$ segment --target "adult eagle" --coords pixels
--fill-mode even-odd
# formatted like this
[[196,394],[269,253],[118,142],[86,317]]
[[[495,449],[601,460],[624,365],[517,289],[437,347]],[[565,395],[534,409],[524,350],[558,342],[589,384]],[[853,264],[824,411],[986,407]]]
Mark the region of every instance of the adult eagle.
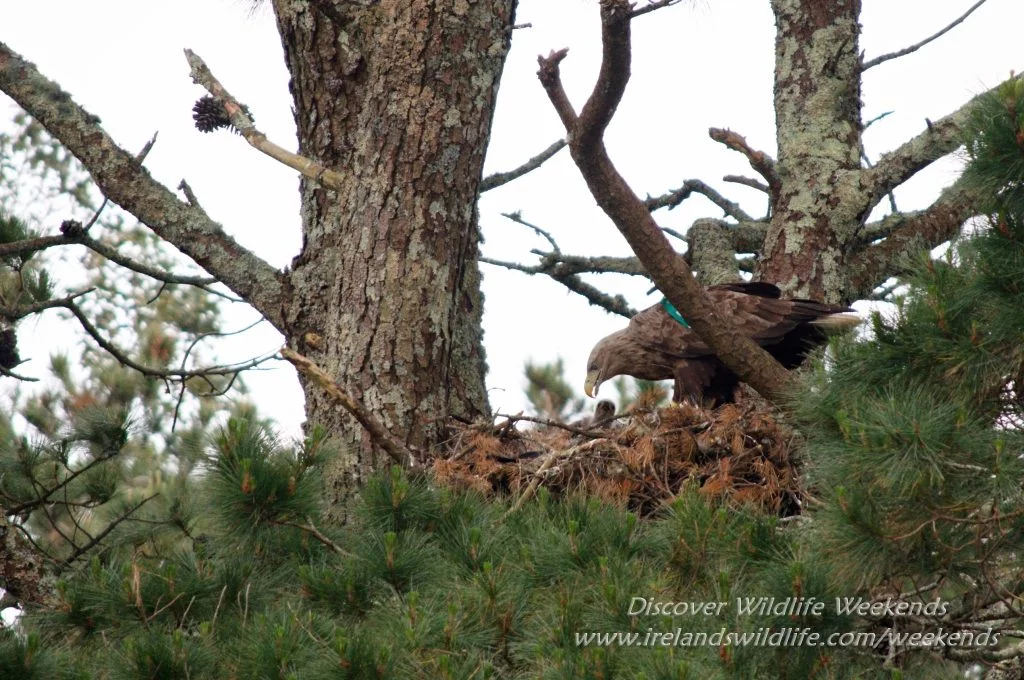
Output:
[[[597,343],[590,354],[584,390],[588,396],[595,396],[602,382],[619,375],[627,375],[646,380],[675,379],[673,401],[681,401],[685,398],[712,406],[731,401],[739,380],[718,358],[688,325],[671,304],[666,300],[634,315],[626,328],[608,336]],[[747,335],[764,348],[788,370],[802,363],[811,349],[825,342],[829,332],[853,327],[861,321],[850,308],[803,299],[783,299],[776,285],[760,282],[711,285],[706,291],[717,311],[730,318]]]

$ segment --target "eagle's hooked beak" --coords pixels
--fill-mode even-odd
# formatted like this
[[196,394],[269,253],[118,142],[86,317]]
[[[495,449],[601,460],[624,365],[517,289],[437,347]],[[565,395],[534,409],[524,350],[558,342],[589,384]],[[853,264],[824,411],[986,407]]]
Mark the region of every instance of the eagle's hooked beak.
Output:
[[592,398],[597,396],[599,387],[601,383],[601,373],[600,369],[593,369],[588,372],[584,384],[584,391],[587,396]]

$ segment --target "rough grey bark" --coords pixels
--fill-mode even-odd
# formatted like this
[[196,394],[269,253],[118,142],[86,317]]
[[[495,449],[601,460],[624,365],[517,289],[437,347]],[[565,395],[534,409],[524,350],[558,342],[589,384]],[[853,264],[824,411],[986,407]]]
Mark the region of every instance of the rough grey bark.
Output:
[[878,245],[865,238],[878,225],[865,225],[866,218],[883,197],[929,164],[957,149],[960,130],[970,110],[970,103],[935,123],[869,168],[861,167],[862,131],[860,89],[863,70],[859,46],[861,0],[771,0],[777,23],[775,95],[778,158],[775,169],[780,185],[772,194],[772,214],[756,274],[760,279],[775,282],[791,295],[844,303],[867,295],[888,277],[904,272],[908,253],[912,255],[950,239],[972,211],[970,196],[960,189],[948,191],[927,211],[887,221],[901,226],[878,236],[887,239]]
[[773,198],[772,215],[759,268],[759,278],[775,282],[789,294],[839,303],[848,289],[843,266],[845,246],[861,223],[859,189],[853,180],[860,170],[861,103],[860,99],[859,0],[771,0],[777,27],[776,46],[775,105],[778,152],[776,171],[781,186]]
[[[348,4],[342,22],[317,11],[313,2],[276,0],[274,5],[289,71],[301,154],[346,174],[346,186],[334,192],[307,180],[301,184],[304,250],[293,262],[291,303],[285,314],[289,344],[327,370],[390,429],[414,447],[430,446],[442,438],[449,413],[471,418],[486,413],[475,203],[499,79],[510,42],[514,3],[509,0],[468,1],[387,0],[362,7]],[[385,461],[359,427],[314,385],[305,384],[308,420],[341,433],[347,448],[331,469],[327,482],[338,517],[361,478]]]
[[[512,31],[514,0],[383,0],[371,3],[335,3],[277,0],[274,5],[291,79],[301,153],[345,177],[341,187],[329,191],[310,179],[302,183],[303,248],[289,272],[278,272],[230,239],[198,206],[181,200],[153,179],[131,154],[117,146],[93,117],[26,61],[0,42],[0,86],[82,161],[104,192],[250,302],[284,334],[289,346],[309,356],[359,399],[379,421],[413,448],[427,448],[442,441],[450,414],[470,418],[488,413],[484,382],[478,244],[475,207],[497,90]],[[339,516],[356,483],[383,460],[362,429],[316,388],[306,384],[308,421],[325,426],[348,445],[327,480]]]

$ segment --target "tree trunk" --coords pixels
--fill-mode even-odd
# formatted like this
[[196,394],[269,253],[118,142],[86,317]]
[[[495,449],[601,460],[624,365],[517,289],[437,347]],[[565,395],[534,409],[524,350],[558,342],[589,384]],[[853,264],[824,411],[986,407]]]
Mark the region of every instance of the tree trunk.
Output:
[[[512,34],[513,0],[385,0],[365,4],[275,0],[274,5],[290,74],[300,152],[346,175],[347,186],[335,193],[305,179],[301,186],[304,247],[293,263],[291,307],[285,313],[290,345],[310,357],[331,374],[397,436],[413,447],[430,447],[443,439],[449,414],[472,418],[489,412],[484,384],[476,199],[499,81]],[[307,424],[320,424],[341,436],[344,451],[329,470],[326,484],[334,518],[343,520],[347,503],[364,476],[387,461],[355,422],[311,384],[305,384]]]
[[771,0],[777,23],[775,89],[775,102],[778,154],[776,169],[781,188],[773,198],[772,217],[759,264],[758,278],[776,283],[789,294],[833,302],[842,302],[849,289],[843,267],[844,252],[863,220],[863,191],[857,186],[861,151],[861,125],[859,27],[860,0]]

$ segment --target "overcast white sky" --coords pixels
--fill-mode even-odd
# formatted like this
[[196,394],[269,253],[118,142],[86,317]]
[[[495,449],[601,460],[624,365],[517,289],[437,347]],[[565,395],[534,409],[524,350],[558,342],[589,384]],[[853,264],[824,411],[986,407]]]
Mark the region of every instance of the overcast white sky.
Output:
[[[293,172],[248,147],[239,137],[228,134],[202,135],[193,128],[189,109],[202,91],[190,81],[182,49],[188,46],[202,56],[229,90],[253,110],[259,127],[282,146],[296,148],[280,42],[268,7],[251,14],[244,0],[179,0],[171,4],[130,0],[0,0],[0,38],[33,62],[98,117],[117,142],[136,151],[158,130],[159,141],[145,162],[156,178],[173,188],[185,177],[211,216],[244,245],[280,268],[288,264],[300,245],[297,180]],[[701,178],[756,216],[764,213],[765,197],[754,190],[721,182],[723,174],[752,174],[743,157],[709,140],[708,127],[728,127],[746,136],[751,145],[774,154],[774,120],[771,106],[774,28],[768,0],[696,0],[647,15],[634,23],[633,78],[606,138],[612,157],[638,194],[660,194],[691,178]],[[953,32],[916,53],[867,71],[863,91],[865,119],[894,111],[866,134],[866,148],[872,159],[923,130],[926,118],[937,119],[1024,66],[1019,30],[1024,21],[1022,0],[990,0]],[[587,355],[595,341],[626,324],[551,281],[483,265],[491,407],[512,412],[524,407],[522,367],[526,360],[565,360],[568,375],[581,389]],[[533,27],[516,31],[505,71],[485,173],[514,168],[564,134],[536,78],[536,55],[564,47],[571,49],[561,71],[570,97],[579,108],[591,89],[601,52],[596,3],[589,0],[521,0],[516,19]],[[532,263],[530,249],[547,247],[539,237],[501,217],[502,212],[521,211],[524,218],[552,232],[565,253],[628,255],[624,240],[596,207],[565,150],[537,172],[485,195],[479,204],[486,256]],[[869,58],[907,46],[937,31],[972,5],[974,0],[864,0],[862,48]],[[257,402],[293,435],[303,419],[302,396],[290,365],[247,377]],[[924,208],[957,173],[953,162],[929,168],[896,194],[901,209]],[[280,337],[265,325],[221,353],[224,360],[239,360],[280,347]],[[707,200],[695,195],[674,211],[656,213],[660,224],[682,231],[697,217],[721,215]],[[602,276],[594,281],[613,292],[622,292],[638,310],[656,301],[639,282]],[[22,356],[34,359],[18,369],[33,376],[45,373],[45,352],[33,352],[32,325],[21,329]],[[229,327],[242,327],[255,317],[252,309],[230,312]],[[0,126],[15,109],[0,95]]]

